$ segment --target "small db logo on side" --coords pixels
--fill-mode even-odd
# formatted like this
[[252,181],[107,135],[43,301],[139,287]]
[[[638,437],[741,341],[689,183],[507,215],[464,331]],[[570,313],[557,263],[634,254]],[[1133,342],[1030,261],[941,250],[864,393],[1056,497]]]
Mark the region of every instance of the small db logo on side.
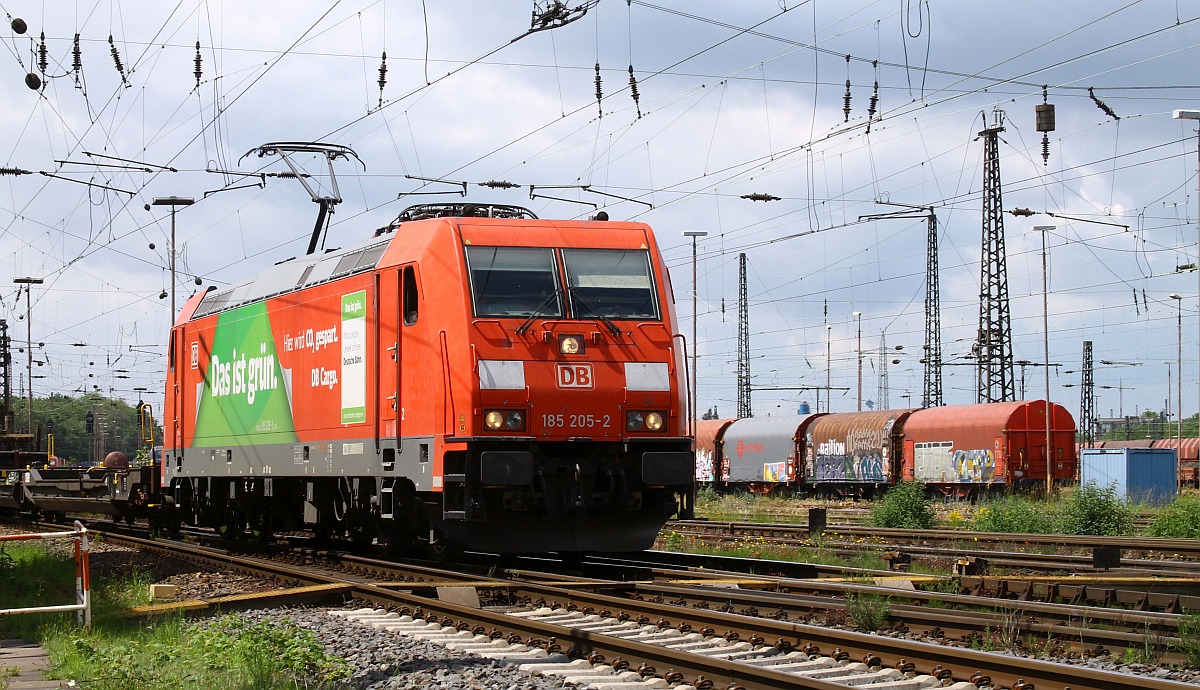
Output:
[[561,389],[594,389],[594,383],[591,364],[558,364],[556,370],[557,374],[556,379],[557,387]]

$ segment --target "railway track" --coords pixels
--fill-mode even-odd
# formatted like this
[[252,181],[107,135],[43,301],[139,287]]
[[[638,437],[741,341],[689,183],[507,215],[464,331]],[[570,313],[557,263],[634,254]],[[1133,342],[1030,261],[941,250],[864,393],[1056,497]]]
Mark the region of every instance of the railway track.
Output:
[[[822,529],[824,539],[862,539],[854,544],[861,548],[879,547],[885,549],[901,544],[913,547],[917,545],[948,544],[961,545],[1012,544],[1090,552],[1098,548],[1115,548],[1122,552],[1163,555],[1182,560],[1152,560],[1153,567],[1200,570],[1200,540],[1076,535],[1000,533],[957,530],[914,530],[872,527],[827,526]],[[812,539],[809,524],[777,524],[699,520],[678,520],[667,523],[664,530],[687,534],[713,534],[784,539],[797,542]],[[1122,565],[1136,565],[1146,563],[1146,559],[1122,558]]]
[[[301,587],[307,598],[350,598],[386,610],[364,616],[373,624],[411,627],[414,633],[537,665],[540,672],[573,674],[572,678],[587,678],[592,673],[634,673],[638,678],[688,684],[698,688],[843,688],[872,680],[891,683],[887,688],[952,687],[964,690],[974,687],[1044,687],[1104,690],[1127,686],[1128,677],[1084,668],[809,625],[794,619],[749,615],[757,596],[787,597],[776,582],[737,574],[660,578],[653,575],[648,583],[506,570],[484,574],[411,563],[397,563],[307,548],[271,556],[238,554],[211,547],[113,536],[138,543],[138,547],[211,560]],[[684,589],[713,597],[707,607],[696,607],[683,599]],[[1178,688],[1183,684],[1147,678],[1143,688]],[[259,605],[261,595],[246,603],[229,599],[222,606]],[[653,568],[639,566],[631,574],[642,575]],[[779,602],[757,606],[760,611],[779,606]],[[579,659],[587,660],[590,670],[582,669]]]
[[[1200,545],[1196,540],[1164,540],[1054,535],[1018,535],[931,530],[909,530],[829,528],[819,541],[820,549],[855,555],[872,548],[892,564],[903,563],[920,556],[957,564],[959,593],[1014,600],[1119,607],[1176,614],[1186,610],[1200,610]],[[670,523],[675,535],[690,536],[705,542],[736,543],[759,540],[800,548],[814,546],[806,526],[696,521]],[[1106,548],[1135,549],[1142,553],[1169,553],[1184,560],[1121,558],[1109,562],[1115,569],[1097,567],[1097,555],[1051,554],[985,550],[988,544],[1013,543],[1024,544],[1026,539],[1041,548],[1057,547],[1078,550]],[[837,577],[839,571],[862,577],[880,577],[889,573],[827,566],[812,566],[813,577]],[[989,575],[991,568],[1012,568],[1019,574]],[[1026,574],[1031,572],[1054,573],[1050,575]]]

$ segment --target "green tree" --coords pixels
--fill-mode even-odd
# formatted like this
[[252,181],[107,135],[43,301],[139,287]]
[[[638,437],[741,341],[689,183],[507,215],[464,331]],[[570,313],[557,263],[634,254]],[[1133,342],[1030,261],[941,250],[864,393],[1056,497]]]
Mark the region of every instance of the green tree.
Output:
[[[148,445],[142,442],[142,433],[137,409],[124,401],[95,394],[76,397],[59,394],[53,394],[44,398],[34,397],[32,411],[33,423],[36,430],[40,430],[40,448],[47,449],[48,422],[53,424],[54,454],[59,458],[75,464],[86,464],[103,461],[103,456],[95,457],[99,444],[102,439],[104,452],[121,451],[133,459],[140,447]],[[156,416],[154,420],[154,445],[161,444],[163,436],[160,421]],[[20,399],[13,399],[10,404],[19,420],[26,404]],[[93,415],[93,434],[87,434],[87,416],[90,411]]]

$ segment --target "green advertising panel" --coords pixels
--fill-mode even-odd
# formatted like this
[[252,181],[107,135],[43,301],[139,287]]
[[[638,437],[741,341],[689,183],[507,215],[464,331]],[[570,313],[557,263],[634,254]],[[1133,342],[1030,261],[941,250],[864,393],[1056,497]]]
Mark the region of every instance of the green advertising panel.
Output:
[[297,440],[285,378],[277,357],[272,328],[264,302],[239,308],[219,315],[198,412],[194,444],[201,446],[228,446],[276,443],[293,443]]
[[367,330],[366,322],[367,300],[365,291],[342,295],[342,325],[341,424],[362,423],[366,421],[366,352]]

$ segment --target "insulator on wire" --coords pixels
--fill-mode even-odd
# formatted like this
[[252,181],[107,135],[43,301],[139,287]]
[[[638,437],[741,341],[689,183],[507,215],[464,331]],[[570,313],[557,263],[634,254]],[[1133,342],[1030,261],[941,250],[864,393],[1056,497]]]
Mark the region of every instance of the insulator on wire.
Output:
[[201,45],[198,39],[195,44],[194,73],[196,83],[197,90],[200,86],[202,78],[202,64]]
[[1049,141],[1047,133],[1055,130],[1055,106],[1047,102],[1048,98],[1047,87],[1043,85],[1043,104],[1039,104],[1035,108],[1036,131],[1043,132],[1042,153],[1044,165],[1048,165],[1049,149]]
[[844,105],[843,109],[844,115],[844,121],[848,122],[849,116],[851,109],[851,93],[850,89],[851,85],[849,74],[851,55],[847,54],[845,57],[847,70],[847,78],[845,82]]
[[72,56],[73,56],[72,69],[74,75],[76,87],[80,87],[80,75],[82,66],[80,40],[80,33],[74,33]]
[[632,64],[630,64],[628,68],[629,76],[629,84],[632,98],[635,104],[637,112],[637,117],[640,119],[642,115],[640,108],[640,97],[637,83]]
[[1089,87],[1088,92],[1089,96],[1100,109],[1115,120],[1119,120],[1120,118],[1106,103],[1094,95],[1093,91],[1093,87]]
[[45,35],[43,30],[41,33],[38,48],[38,64],[39,70],[44,76],[47,70],[48,66],[47,48],[45,40]]
[[879,96],[878,92],[879,86],[878,81],[874,81],[873,92],[869,100],[868,119],[873,119],[877,111],[878,98]]
[[379,107],[382,107],[383,93],[387,81],[386,78],[387,71],[386,60],[386,52],[384,51],[381,56],[381,63],[379,69],[378,85],[380,93],[379,100]]
[[602,96],[602,81],[599,62],[595,63],[595,75],[594,79],[595,89],[595,94],[599,113],[602,118],[602,108],[601,104]]
[[114,61],[117,70],[121,78],[123,84],[128,88],[130,87],[125,72],[124,67],[112,36],[111,35],[107,38],[110,45],[110,51]]
[[851,93],[850,89],[851,83],[848,78],[845,83],[844,104],[843,110],[844,116],[844,122],[848,122],[849,115],[851,111]]

